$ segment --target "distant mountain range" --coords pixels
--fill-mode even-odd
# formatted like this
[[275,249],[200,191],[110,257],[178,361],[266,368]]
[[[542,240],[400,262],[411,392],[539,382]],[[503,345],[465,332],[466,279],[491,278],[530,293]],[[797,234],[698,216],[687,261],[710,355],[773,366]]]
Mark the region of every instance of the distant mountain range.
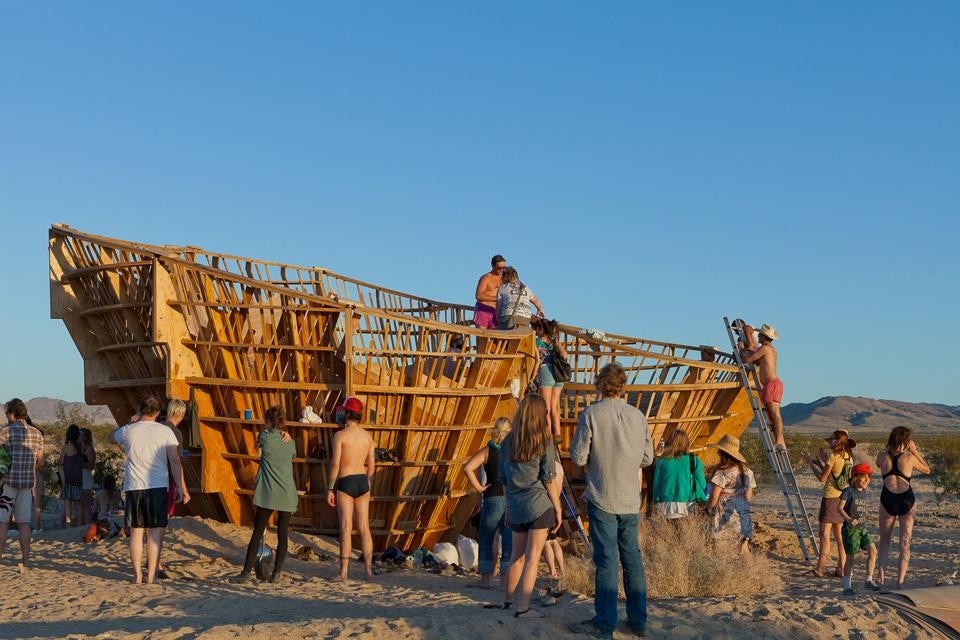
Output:
[[[940,404],[916,403],[845,396],[827,396],[810,403],[792,403],[781,407],[785,425],[799,430],[816,433],[828,431],[841,427],[859,431],[887,431],[898,425],[903,425],[930,431],[960,430],[960,406],[951,406]],[[107,406],[91,406],[78,402],[68,402],[52,398],[38,397],[27,402],[31,418],[39,424],[48,424],[57,420],[57,412],[61,405],[68,416],[74,412],[96,424],[116,424]]]
[[45,397],[38,397],[27,401],[28,412],[33,422],[40,425],[53,423],[58,420],[58,411],[62,406],[67,417],[75,415],[85,418],[94,424],[102,424],[115,425],[116,423],[109,409],[105,405],[93,406],[78,402],[71,402]]
[[847,396],[827,396],[810,403],[794,403],[783,406],[781,410],[785,425],[804,431],[817,433],[845,427],[851,431],[887,431],[901,425],[926,431],[940,431],[960,430],[960,406],[951,406],[940,404],[916,403]]

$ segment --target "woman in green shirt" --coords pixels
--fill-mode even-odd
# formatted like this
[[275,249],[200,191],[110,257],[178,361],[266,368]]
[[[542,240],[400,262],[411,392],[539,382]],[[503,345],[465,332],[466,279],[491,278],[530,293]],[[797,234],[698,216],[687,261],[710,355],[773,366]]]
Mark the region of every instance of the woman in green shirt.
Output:
[[255,483],[253,503],[256,508],[254,529],[247,549],[244,566],[240,574],[232,579],[233,582],[247,582],[253,579],[251,572],[268,522],[274,511],[278,512],[277,531],[278,541],[273,572],[269,580],[273,583],[278,581],[287,551],[289,519],[298,506],[298,496],[294,482],[292,461],[296,453],[295,444],[287,433],[277,429],[284,423],[284,412],[281,406],[272,406],[266,411],[264,428],[258,436],[258,447],[261,453],[260,464]]

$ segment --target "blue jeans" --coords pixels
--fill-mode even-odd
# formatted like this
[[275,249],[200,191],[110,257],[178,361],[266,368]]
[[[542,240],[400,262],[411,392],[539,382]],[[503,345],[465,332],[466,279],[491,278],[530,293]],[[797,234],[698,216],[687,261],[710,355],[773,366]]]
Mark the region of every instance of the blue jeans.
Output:
[[740,522],[741,538],[750,540],[753,536],[753,526],[750,508],[750,504],[745,497],[737,496],[731,496],[723,505],[723,509],[719,518],[716,528],[718,532],[724,528],[730,521],[734,513],[738,513]]
[[484,497],[482,501],[478,537],[479,572],[483,575],[493,575],[495,564],[493,548],[493,541],[498,530],[500,531],[502,552],[500,565],[502,574],[504,566],[508,566],[512,551],[512,532],[504,525],[505,503],[505,497],[501,496]]
[[638,532],[639,514],[610,514],[588,502],[589,532],[593,550],[593,561],[596,566],[595,589],[595,609],[594,626],[607,631],[613,631],[618,626],[618,555],[623,572],[623,579],[627,602],[627,622],[630,627],[644,629],[647,618],[647,592],[644,566],[639,547]]

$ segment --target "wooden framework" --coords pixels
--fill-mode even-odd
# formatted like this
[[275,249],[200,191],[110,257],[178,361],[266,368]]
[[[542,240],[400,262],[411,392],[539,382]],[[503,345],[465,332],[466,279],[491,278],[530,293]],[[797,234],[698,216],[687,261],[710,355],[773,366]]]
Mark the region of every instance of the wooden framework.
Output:
[[[296,440],[295,478],[302,498],[292,526],[317,533],[336,534],[338,518],[325,502],[326,472],[335,424],[298,421],[306,406],[325,418],[345,396],[356,395],[366,404],[366,423],[383,455],[374,477],[371,519],[377,547],[429,545],[458,533],[475,504],[461,466],[483,444],[496,417],[512,415],[517,402],[510,391],[532,376],[534,341],[531,332],[478,330],[469,325],[472,307],[439,302],[380,287],[321,268],[300,267],[208,252],[198,248],[147,245],[82,233],[60,224],[49,233],[51,315],[64,321],[83,358],[86,402],[108,405],[119,423],[125,421],[143,394],[190,399],[188,481],[194,496],[189,512],[242,524],[252,521],[252,489],[257,467],[256,434],[267,406],[280,402],[288,414],[287,428]],[[619,361],[630,374],[628,401],[646,412],[657,440],[679,426],[688,431],[697,447],[718,440],[724,433],[741,434],[752,417],[730,356],[697,347],[608,335],[595,337],[566,325],[562,334],[575,375],[560,398],[565,450],[580,411],[595,399],[592,378],[606,362]],[[455,336],[463,340],[462,351],[451,348]]]

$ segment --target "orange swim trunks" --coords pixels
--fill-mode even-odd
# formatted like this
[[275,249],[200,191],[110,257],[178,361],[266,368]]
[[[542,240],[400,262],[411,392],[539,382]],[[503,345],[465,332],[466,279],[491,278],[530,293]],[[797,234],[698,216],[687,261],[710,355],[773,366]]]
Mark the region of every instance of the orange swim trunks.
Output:
[[777,378],[768,381],[762,388],[761,393],[761,400],[764,406],[775,403],[779,404],[781,402],[783,394],[783,384],[781,380]]

